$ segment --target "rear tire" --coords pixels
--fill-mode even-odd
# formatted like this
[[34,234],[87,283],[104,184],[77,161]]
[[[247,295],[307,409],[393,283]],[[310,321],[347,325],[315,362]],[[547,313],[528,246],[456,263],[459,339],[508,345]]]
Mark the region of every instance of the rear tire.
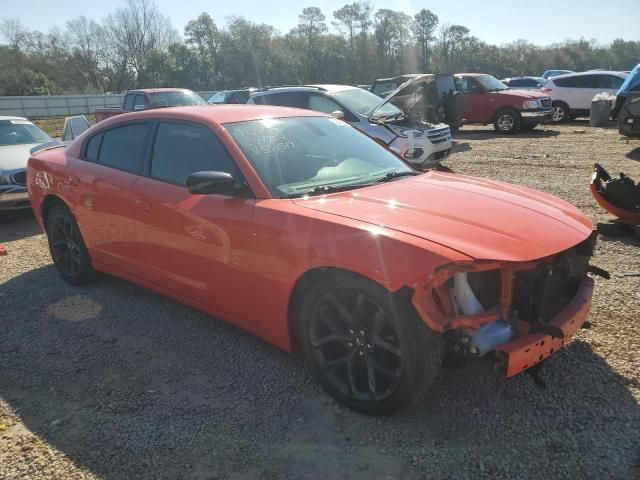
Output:
[[354,274],[343,273],[329,276],[320,280],[306,292],[299,319],[300,339],[308,368],[323,388],[338,401],[355,410],[372,415],[388,415],[422,399],[440,371],[443,348],[442,336],[428,329],[407,300],[402,300],[378,284]]
[[493,123],[496,131],[501,134],[512,134],[518,131],[521,125],[521,118],[520,113],[513,109],[509,108],[500,110],[495,114]]
[[567,104],[563,102],[559,101],[555,101],[552,103],[553,111],[551,122],[556,123],[560,123],[569,121],[571,119],[570,110]]
[[50,252],[55,266],[62,279],[72,285],[81,285],[89,283],[94,277],[94,272],[89,255],[80,231],[75,219],[67,207],[61,204],[56,204],[47,217],[46,228]]

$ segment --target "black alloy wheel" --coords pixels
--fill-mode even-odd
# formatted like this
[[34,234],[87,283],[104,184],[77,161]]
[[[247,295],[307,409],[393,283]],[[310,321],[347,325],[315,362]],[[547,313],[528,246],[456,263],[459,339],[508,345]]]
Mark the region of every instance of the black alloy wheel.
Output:
[[401,380],[404,369],[404,356],[397,333],[386,312],[372,299],[361,292],[345,289],[339,289],[328,292],[317,302],[312,314],[310,326],[310,341],[314,358],[317,364],[323,371],[331,386],[344,395],[357,400],[376,402],[387,398],[396,391]]
[[46,229],[48,238],[50,251],[55,267],[62,278],[69,283],[75,285],[85,284],[93,278],[93,271],[90,258],[80,231],[70,211],[63,205],[59,204],[54,207],[48,216]]
[[392,293],[379,284],[350,272],[329,273],[309,288],[304,294],[298,318],[298,333],[308,367],[323,388],[340,402],[355,410],[372,415],[389,415],[417,403],[424,397],[440,371],[443,347],[442,335],[429,329],[419,317],[405,292]]

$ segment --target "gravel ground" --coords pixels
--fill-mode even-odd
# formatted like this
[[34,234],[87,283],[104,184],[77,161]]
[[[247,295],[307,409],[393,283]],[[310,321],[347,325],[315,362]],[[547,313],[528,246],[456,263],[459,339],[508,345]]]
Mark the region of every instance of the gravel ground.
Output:
[[[330,400],[308,375],[300,361],[231,326],[121,280],[106,277],[89,287],[75,288],[62,283],[52,267],[45,240],[28,214],[0,226],[0,242],[9,247],[9,256],[0,258],[0,301],[4,310],[0,320],[0,479],[71,478],[131,479],[135,478],[252,479],[296,478],[467,479],[640,479],[640,277],[614,277],[608,281],[598,279],[591,314],[592,330],[582,330],[570,345],[545,363],[542,372],[548,388],[540,390],[526,374],[506,382],[496,377],[488,360],[444,372],[423,404],[411,412],[390,418],[370,418],[350,411]],[[592,200],[587,185],[593,161],[601,162],[611,172],[624,171],[640,180],[640,142],[625,144],[614,129],[591,129],[586,123],[573,123],[509,137],[497,137],[490,128],[465,127],[456,135],[456,152],[447,163],[458,172],[519,183],[553,193],[579,206],[595,222],[611,219]],[[614,273],[640,271],[640,242],[626,238],[601,237],[593,263]]]

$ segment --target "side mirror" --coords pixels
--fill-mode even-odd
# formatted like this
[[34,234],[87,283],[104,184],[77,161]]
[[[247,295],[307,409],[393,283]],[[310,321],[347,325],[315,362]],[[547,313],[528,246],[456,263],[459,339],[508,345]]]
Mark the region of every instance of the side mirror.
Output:
[[336,110],[331,113],[331,117],[332,115],[334,118],[342,120],[345,116],[344,112],[340,110]]
[[236,182],[233,176],[227,172],[213,171],[202,171],[190,174],[187,178],[186,183],[188,191],[193,194],[209,195],[214,194],[229,194],[237,191]]
[[471,92],[474,94],[481,94],[484,92],[482,88],[480,86],[476,85],[472,87]]

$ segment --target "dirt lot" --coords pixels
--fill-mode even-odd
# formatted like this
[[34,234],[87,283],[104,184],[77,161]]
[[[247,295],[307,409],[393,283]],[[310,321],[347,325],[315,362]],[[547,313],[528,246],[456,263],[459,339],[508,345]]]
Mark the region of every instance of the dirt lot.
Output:
[[[615,274],[609,282],[598,278],[591,317],[593,329],[581,331],[573,342],[543,365],[547,389],[539,389],[526,374],[507,382],[496,378],[488,360],[444,372],[424,403],[410,413],[390,418],[371,418],[351,412],[330,400],[307,374],[301,362],[228,325],[121,280],[106,277],[86,289],[64,285],[52,267],[45,240],[28,215],[13,222],[0,224],[0,242],[9,247],[9,256],[0,258],[0,455],[0,478],[103,478],[107,479],[164,478],[229,479],[243,478],[520,479],[638,479],[640,471],[640,278],[614,276],[623,272],[640,272],[640,240],[601,237],[593,263]],[[496,136],[491,129],[467,127],[456,135],[456,152],[447,163],[457,172],[520,183],[560,196],[581,208],[595,223],[611,218],[597,207],[586,186],[595,160],[613,172],[624,171],[640,180],[640,142],[625,144],[614,129],[592,129],[582,122],[507,137]]]

